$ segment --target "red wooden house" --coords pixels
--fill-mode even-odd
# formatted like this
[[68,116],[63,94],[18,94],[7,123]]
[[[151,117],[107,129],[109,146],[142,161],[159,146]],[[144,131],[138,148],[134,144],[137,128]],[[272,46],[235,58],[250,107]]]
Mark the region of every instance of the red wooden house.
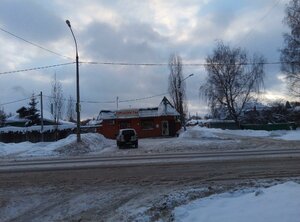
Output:
[[170,136],[176,136],[178,131],[181,127],[179,114],[165,96],[158,107],[152,108],[128,109],[119,110],[113,111],[101,110],[97,119],[97,120],[101,122],[101,126],[97,130],[97,132],[105,136],[106,138],[115,139],[119,129],[130,128],[134,128],[137,133],[139,138],[153,137]]

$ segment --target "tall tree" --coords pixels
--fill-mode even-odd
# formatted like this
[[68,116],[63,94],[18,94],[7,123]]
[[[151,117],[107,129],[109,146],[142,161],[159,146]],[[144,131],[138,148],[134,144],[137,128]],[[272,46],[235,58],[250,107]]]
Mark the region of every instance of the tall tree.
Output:
[[172,54],[170,57],[169,61],[169,65],[170,73],[169,75],[168,90],[173,103],[176,110],[179,112],[181,120],[181,124],[184,125],[184,122],[187,111],[186,100],[186,95],[185,91],[186,87],[183,77],[182,70],[182,60],[180,56],[176,54]]
[[219,42],[214,50],[212,55],[207,56],[205,68],[208,74],[206,81],[200,88],[200,93],[206,100],[213,114],[215,110],[221,108],[226,110],[231,119],[235,121],[238,126],[239,123],[239,118],[246,104],[250,101],[255,98],[263,86],[264,69],[264,65],[265,60],[262,56],[254,55],[252,59],[249,58],[245,50],[238,48],[231,48],[222,42]]
[[290,32],[284,34],[284,46],[281,50],[281,60],[282,64],[281,69],[286,75],[288,82],[288,86],[290,91],[293,96],[300,97],[300,0],[291,0],[288,4],[286,8],[286,15],[283,21],[290,28]]
[[67,120],[71,122],[75,122],[75,101],[73,97],[71,96],[70,95],[67,103],[67,110],[66,114]]
[[5,111],[4,113],[4,109],[2,108],[0,108],[0,127],[4,126],[6,121],[6,116],[7,118]]
[[39,121],[39,115],[37,107],[38,101],[37,103],[36,97],[33,93],[30,99],[29,106],[27,109],[28,115],[27,117],[30,121],[30,125],[33,125],[38,123]]
[[55,124],[57,125],[59,124],[59,120],[62,119],[63,108],[64,102],[62,86],[60,82],[56,79],[56,74],[55,76],[52,83],[51,96],[49,102],[49,103]]

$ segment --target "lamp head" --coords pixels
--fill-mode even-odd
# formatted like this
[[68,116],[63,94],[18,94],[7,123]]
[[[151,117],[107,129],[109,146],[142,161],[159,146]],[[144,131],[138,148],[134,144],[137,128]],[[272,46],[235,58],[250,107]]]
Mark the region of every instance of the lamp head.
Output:
[[66,20],[66,24],[70,27],[68,28],[71,28],[71,25],[69,20]]

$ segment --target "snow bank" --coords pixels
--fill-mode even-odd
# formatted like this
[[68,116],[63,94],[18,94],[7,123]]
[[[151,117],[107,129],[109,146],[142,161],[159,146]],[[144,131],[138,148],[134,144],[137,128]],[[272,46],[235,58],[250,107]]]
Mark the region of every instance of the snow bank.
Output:
[[218,137],[215,133],[216,131],[211,130],[207,128],[194,127],[187,130],[188,131],[183,131],[179,136],[179,138],[186,139],[219,139],[219,135]]
[[82,143],[77,144],[76,140],[76,136],[74,133],[66,138],[60,140],[55,142],[47,142],[33,143],[29,142],[15,143],[0,143],[0,156],[5,157],[25,157],[48,156],[71,155],[75,155],[84,153],[95,152],[101,152],[107,147],[111,145],[112,141],[108,140],[103,136],[99,134],[91,133],[86,134],[82,134]]
[[[186,133],[189,134],[196,130],[200,132],[199,135],[198,133],[200,139],[202,135],[206,135],[210,137],[217,137],[217,135],[224,134],[236,136],[251,137],[267,137],[275,139],[290,140],[300,140],[300,129],[294,130],[280,130],[274,131],[254,130],[226,130],[215,128],[209,128],[196,126],[192,128]],[[185,134],[186,132],[179,136],[185,137],[189,137]]]
[[292,182],[285,183],[246,194],[242,191],[235,193],[227,193],[219,195],[215,195],[194,201],[186,205],[175,208],[174,212],[175,216],[175,221],[186,222],[204,221],[207,222],[236,222],[240,221],[247,222],[263,222],[267,221],[278,222],[286,221],[293,222],[299,222],[300,214],[300,184]]

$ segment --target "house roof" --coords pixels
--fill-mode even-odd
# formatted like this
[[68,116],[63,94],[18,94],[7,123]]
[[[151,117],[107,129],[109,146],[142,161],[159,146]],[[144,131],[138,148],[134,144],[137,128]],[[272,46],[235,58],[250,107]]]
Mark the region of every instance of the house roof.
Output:
[[97,120],[112,119],[124,119],[135,118],[165,116],[163,115],[174,116],[178,116],[180,115],[166,97],[164,97],[160,103],[158,107],[150,108],[129,109],[116,110],[112,111],[106,110],[101,110],[97,119]]

